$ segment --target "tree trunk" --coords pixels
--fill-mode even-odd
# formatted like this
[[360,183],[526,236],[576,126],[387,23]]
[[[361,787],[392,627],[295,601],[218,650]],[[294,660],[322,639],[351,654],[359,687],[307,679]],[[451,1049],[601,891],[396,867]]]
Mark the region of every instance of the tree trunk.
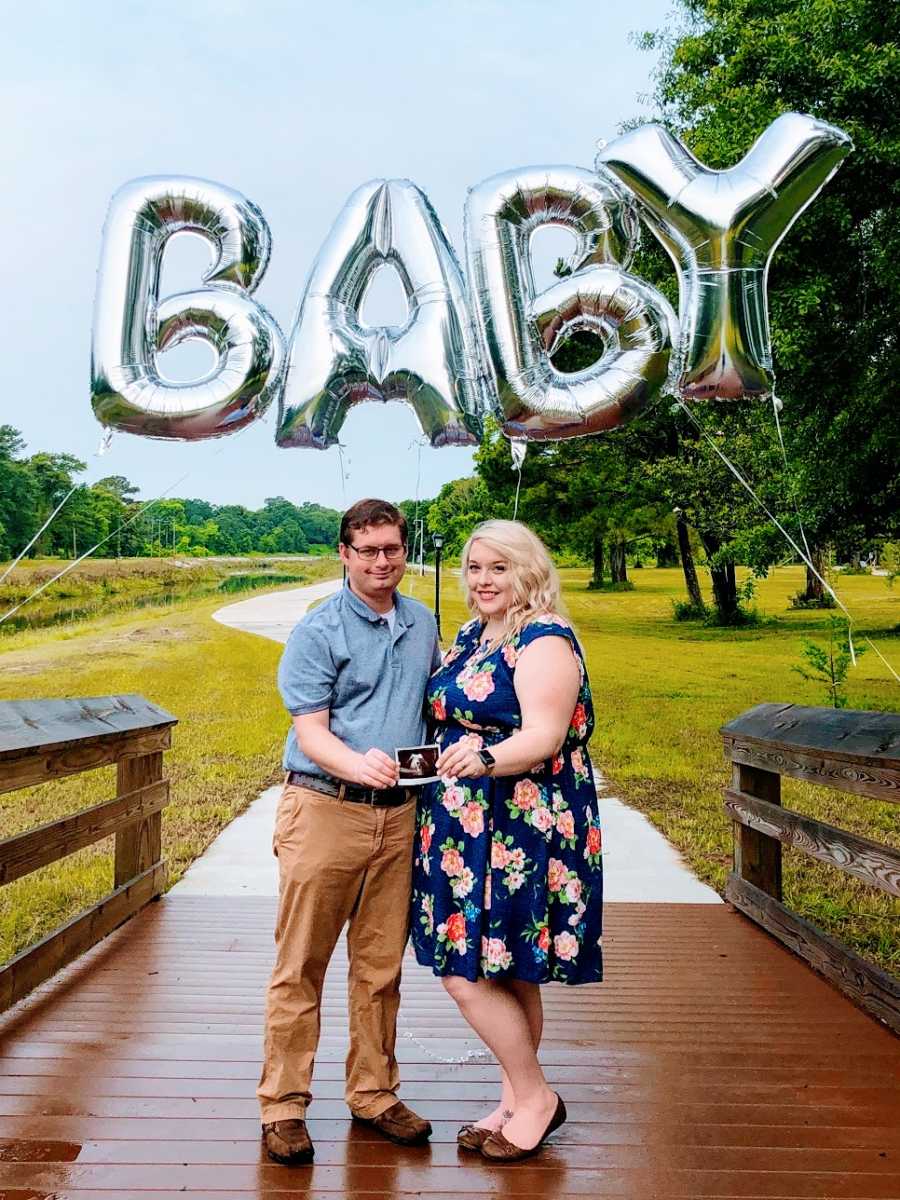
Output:
[[614,584],[627,582],[627,577],[625,553],[626,544],[623,539],[615,539],[610,546],[610,572],[611,580]]
[[738,601],[734,563],[727,563],[719,567],[711,567],[712,584],[715,604],[723,623],[728,623],[738,611]]
[[590,585],[592,587],[597,588],[602,586],[604,579],[604,545],[602,537],[595,535],[593,542],[593,574]]
[[825,592],[823,582],[826,566],[826,547],[814,545],[810,549],[811,561],[821,579],[811,571],[809,566],[806,567],[806,587],[802,597],[804,601],[820,603],[824,600]]
[[712,559],[721,546],[719,539],[713,535],[700,535],[709,559],[714,602],[719,618],[724,625],[730,623],[739,610],[736,581],[735,568],[734,563],[726,563],[719,566],[712,566]]
[[705,607],[696,571],[687,523],[683,515],[679,514],[677,518],[676,525],[681,562],[687,591],[691,605],[699,611]]
[[658,544],[656,554],[656,564],[658,568],[671,567],[678,565],[678,547],[672,538],[667,537],[665,541]]

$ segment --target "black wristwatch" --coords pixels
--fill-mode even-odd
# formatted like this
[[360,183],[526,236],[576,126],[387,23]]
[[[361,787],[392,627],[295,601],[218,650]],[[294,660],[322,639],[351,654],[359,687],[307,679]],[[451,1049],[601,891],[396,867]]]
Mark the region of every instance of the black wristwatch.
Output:
[[496,765],[496,760],[489,750],[485,749],[481,749],[477,751],[478,756],[485,768],[487,774],[491,773]]

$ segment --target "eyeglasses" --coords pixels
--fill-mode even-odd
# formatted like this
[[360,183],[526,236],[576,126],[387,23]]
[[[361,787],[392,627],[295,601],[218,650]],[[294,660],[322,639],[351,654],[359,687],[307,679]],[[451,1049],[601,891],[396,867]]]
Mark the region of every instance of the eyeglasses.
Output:
[[358,548],[349,543],[345,543],[349,549],[354,550],[362,561],[371,562],[376,561],[379,555],[383,553],[387,562],[396,562],[406,555],[408,547],[398,544],[394,544],[382,547],[364,547]]

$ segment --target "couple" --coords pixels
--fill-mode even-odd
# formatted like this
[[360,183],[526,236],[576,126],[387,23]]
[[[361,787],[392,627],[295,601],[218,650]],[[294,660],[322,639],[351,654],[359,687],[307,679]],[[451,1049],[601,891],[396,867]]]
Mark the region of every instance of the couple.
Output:
[[[476,528],[462,554],[463,583],[473,619],[462,627],[452,648],[441,658],[434,618],[425,606],[396,592],[406,567],[407,531],[403,513],[387,502],[369,499],[354,505],[342,518],[339,553],[347,573],[343,589],[297,624],[279,668],[279,687],[293,722],[285,750],[286,783],[277,808],[273,846],[280,870],[275,963],[267,997],[264,1063],[258,1091],[267,1153],[279,1163],[304,1163],[314,1158],[305,1118],[318,1039],[323,978],[341,931],[348,926],[350,1048],[346,1063],[346,1100],[353,1116],[400,1145],[427,1142],[432,1126],[398,1099],[399,1075],[395,1049],[401,963],[410,928],[417,961],[433,970],[501,1065],[501,1096],[494,1110],[459,1131],[459,1146],[505,1163],[531,1156],[567,1117],[562,1100],[548,1087],[537,1058],[542,1029],[541,983],[592,983],[601,979],[601,843],[587,743],[593,727],[590,692],[580,647],[568,622],[559,615],[559,581],[542,542],[521,523],[491,520]],[[395,749],[424,743],[427,721],[439,746],[439,782],[419,788],[399,787]]]

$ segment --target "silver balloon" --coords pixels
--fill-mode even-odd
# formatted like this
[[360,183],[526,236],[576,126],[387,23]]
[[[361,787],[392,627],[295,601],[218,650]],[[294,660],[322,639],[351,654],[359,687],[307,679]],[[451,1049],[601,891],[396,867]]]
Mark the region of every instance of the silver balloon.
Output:
[[[495,374],[504,433],[513,438],[562,439],[607,430],[636,415],[655,399],[666,379],[675,318],[668,304],[656,289],[624,271],[635,247],[639,224],[630,199],[619,184],[596,180],[591,173],[573,166],[528,167],[494,176],[470,191],[466,208],[466,234],[469,280],[485,352]],[[534,230],[547,225],[564,226],[575,235],[577,248],[570,261],[572,272],[537,296],[531,261],[530,240]],[[568,375],[552,365],[552,354],[572,332],[586,328],[598,334],[604,343],[603,355],[590,367]]]
[[768,266],[775,248],[801,212],[809,205],[853,146],[849,137],[836,127],[800,114],[783,114],[773,122],[739,163],[727,170],[713,171],[700,164],[682,143],[660,125],[647,125],[628,133],[601,149],[595,160],[599,178],[624,183],[635,195],[643,215],[679,270],[681,339],[674,368],[677,390],[686,399],[768,396],[774,386],[766,291]]
[[[356,189],[339,215],[312,268],[292,334],[289,363],[276,440],[279,446],[308,446],[323,449],[334,444],[352,406],[366,400],[409,402],[432,446],[476,444],[480,437],[484,387],[462,274],[437,217],[424,194],[408,180],[374,180]],[[358,312],[367,286],[377,268],[387,263],[396,268],[408,301],[408,318],[401,327],[363,328]]]
[[[108,427],[158,438],[193,440],[217,436],[241,428],[261,414],[279,389],[284,360],[283,337],[274,319],[250,296],[265,272],[270,250],[269,230],[259,209],[235,190],[199,178],[148,177],[127,183],[113,196],[105,224],[96,295],[92,351],[92,400],[96,417]],[[185,231],[202,236],[211,246],[214,261],[203,277],[205,287],[159,300],[160,273],[165,246],[172,235]],[[187,384],[169,381],[160,376],[157,354],[189,339],[203,339],[215,350],[218,362],[204,378]]]

